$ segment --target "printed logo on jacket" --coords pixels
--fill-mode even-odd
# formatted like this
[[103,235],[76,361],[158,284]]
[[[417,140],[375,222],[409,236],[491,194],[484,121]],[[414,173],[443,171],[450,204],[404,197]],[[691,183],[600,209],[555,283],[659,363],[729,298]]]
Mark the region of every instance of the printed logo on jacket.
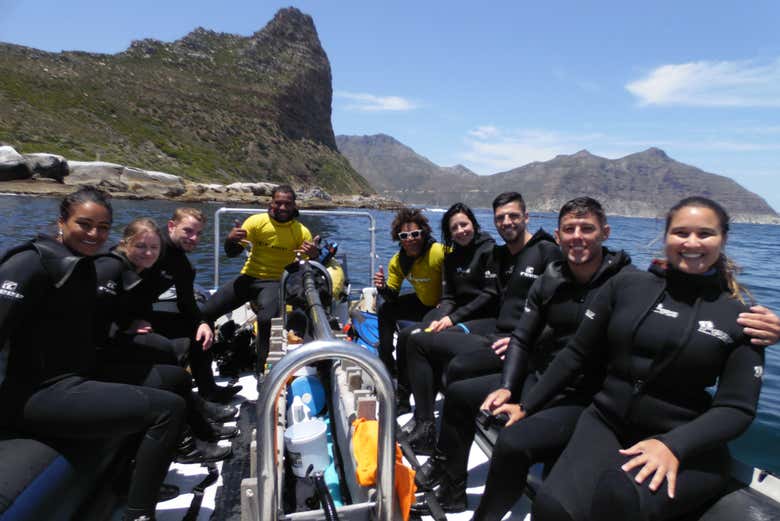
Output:
[[720,340],[725,343],[733,343],[733,340],[728,334],[721,330],[717,329],[712,321],[699,321],[699,327],[697,331],[704,334],[714,337]]
[[0,287],[0,296],[2,296],[19,300],[23,299],[24,295],[16,291],[18,287],[18,283],[14,281],[9,280],[5,280]]

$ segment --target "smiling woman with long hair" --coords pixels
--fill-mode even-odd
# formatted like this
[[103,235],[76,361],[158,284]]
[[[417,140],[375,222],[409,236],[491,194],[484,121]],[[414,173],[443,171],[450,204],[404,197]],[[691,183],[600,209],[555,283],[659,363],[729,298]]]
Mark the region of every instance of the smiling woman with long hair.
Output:
[[[557,357],[535,387],[523,399],[521,418],[536,412],[575,375],[588,358],[605,356],[608,360],[606,380],[579,420],[572,437],[534,501],[532,518],[536,521],[606,519],[662,521],[676,518],[700,506],[720,492],[727,482],[730,459],[726,444],[746,429],[755,416],[763,371],[763,349],[752,344],[735,320],[745,309],[743,294],[724,251],[729,231],[729,216],[717,202],[701,197],[689,197],[678,202],[666,216],[665,261],[654,263],[649,272],[621,273],[609,281],[589,307],[575,336]],[[706,390],[718,383],[714,396]]]
[[101,439],[140,434],[124,520],[153,520],[158,493],[179,437],[185,414],[185,403],[181,397],[162,388],[176,388],[186,384],[187,374],[179,368],[155,367],[141,376],[120,366],[104,366],[97,363],[92,323],[96,302],[96,274],[93,259],[102,249],[108,237],[112,221],[112,209],[105,193],[92,188],[83,188],[64,198],[61,204],[57,238],[40,236],[9,251],[0,261],[0,276],[5,290],[0,295],[0,345],[9,347],[7,371],[0,392],[1,422],[14,429],[44,439]]

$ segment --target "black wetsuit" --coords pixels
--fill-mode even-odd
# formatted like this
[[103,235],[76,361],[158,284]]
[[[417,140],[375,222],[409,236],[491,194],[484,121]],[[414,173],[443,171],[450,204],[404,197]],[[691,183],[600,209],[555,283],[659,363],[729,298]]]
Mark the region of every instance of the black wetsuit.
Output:
[[[452,375],[456,373],[458,379],[501,371],[502,361],[490,347],[498,339],[510,335],[523,312],[528,291],[533,283],[551,262],[560,259],[560,251],[551,236],[540,228],[516,255],[511,255],[505,245],[494,248],[493,273],[498,273],[503,296],[497,320],[485,319],[465,322],[467,330],[476,329],[481,333],[492,330],[490,334],[464,334],[464,330],[457,326],[438,333],[419,333],[410,335],[407,348],[407,359],[409,380],[415,399],[415,417],[419,420],[432,420],[435,395],[440,376],[446,371],[445,379],[448,386],[453,380]],[[464,363],[455,363],[459,359],[468,361]]]
[[[143,317],[148,317],[154,331],[170,339],[189,338],[189,363],[200,394],[207,394],[215,389],[216,385],[211,367],[211,357],[209,352],[203,350],[201,343],[196,341],[194,337],[200,324],[207,322],[196,301],[194,291],[195,272],[185,252],[171,241],[167,231],[163,229],[161,233],[163,243],[159,259],[151,268],[142,272],[143,283],[139,289],[139,298],[147,307]],[[173,318],[169,313],[159,314],[152,312],[152,304],[158,301],[158,297],[174,285],[176,292],[176,300],[179,314]]]
[[[634,268],[626,252],[613,252],[604,248],[601,265],[588,282],[581,284],[574,279],[566,261],[557,261],[549,265],[541,278],[536,281],[529,292],[524,313],[512,335],[503,372],[457,382],[450,386],[445,400],[439,449],[447,458],[446,470],[453,476],[465,475],[467,458],[474,434],[474,418],[487,394],[501,387],[512,391],[512,402],[519,402],[523,389],[530,389],[577,329],[588,305],[605,282],[622,270]],[[594,360],[580,375],[578,379],[555,397],[538,413],[501,431],[494,448],[484,494],[473,518],[480,521],[500,520],[522,494],[525,483],[524,477],[533,463],[555,459],[568,440],[581,413],[603,381],[604,361]],[[549,329],[550,342],[536,342],[545,328]]]
[[[494,254],[495,242],[489,234],[480,231],[466,247],[455,244],[450,252],[445,255],[443,265],[443,278],[442,295],[437,307],[427,312],[421,321],[403,328],[398,335],[396,350],[399,368],[406,368],[407,341],[410,335],[417,333],[433,321],[449,316],[453,324],[469,320],[491,318],[497,314],[499,288],[494,263]],[[409,389],[408,370],[399,372],[399,386],[402,392]]]
[[[722,490],[728,478],[729,454],[725,444],[745,430],[755,415],[763,371],[764,349],[752,346],[735,319],[746,307],[730,296],[719,274],[697,276],[684,274],[672,269],[665,271],[655,266],[650,271],[620,274],[609,281],[588,309],[576,335],[523,400],[529,415],[539,411],[580,369],[587,358],[608,356],[609,364],[603,387],[579,419],[572,437],[533,504],[534,521],[604,519],[671,520],[699,506]],[[656,493],[649,492],[648,481],[640,485],[632,479],[641,466],[627,473],[619,468],[631,458],[617,452],[647,438],[660,439],[680,461],[675,500],[668,499],[666,480]],[[717,390],[712,397],[706,390],[717,382]]]
[[493,263],[493,251],[496,243],[489,234],[480,231],[467,246],[461,246],[456,243],[444,259],[443,287],[442,294],[438,307],[442,316],[449,316],[453,324],[474,319],[494,317],[498,311],[498,290]]
[[60,243],[48,237],[41,237],[10,251],[0,261],[0,345],[9,348],[7,369],[0,390],[0,422],[14,429],[46,439],[97,439],[142,433],[128,499],[129,511],[153,514],[160,485],[165,475],[184,420],[185,404],[181,397],[164,389],[179,387],[183,383],[161,365],[142,374],[121,366],[102,366],[96,363],[92,320],[96,299],[96,276],[92,258],[77,256]]
[[176,380],[182,382],[180,386],[170,390],[181,396],[187,404],[187,424],[192,428],[192,432],[198,439],[209,440],[213,435],[213,430],[207,418],[200,412],[192,392],[191,377],[179,364],[179,357],[190,344],[190,338],[169,339],[154,332],[138,334],[124,332],[133,320],[139,318],[139,314],[148,303],[139,297],[142,279],[134,270],[128,259],[121,252],[113,252],[96,258],[94,262],[97,276],[97,304],[94,322],[95,340],[98,350],[98,358],[100,365],[120,364],[125,367],[134,366],[133,372],[140,374],[158,364],[170,366],[165,368],[166,373],[178,373]]
[[139,275],[123,253],[116,251],[95,259],[95,264],[98,282],[98,304],[95,319],[96,342],[100,359],[107,361],[121,361],[146,362],[162,364],[181,365],[189,350],[190,339],[186,337],[171,339],[154,332],[142,334],[128,333],[127,329],[134,320],[150,321],[152,317],[151,304],[156,298],[153,290],[144,287],[144,279]]

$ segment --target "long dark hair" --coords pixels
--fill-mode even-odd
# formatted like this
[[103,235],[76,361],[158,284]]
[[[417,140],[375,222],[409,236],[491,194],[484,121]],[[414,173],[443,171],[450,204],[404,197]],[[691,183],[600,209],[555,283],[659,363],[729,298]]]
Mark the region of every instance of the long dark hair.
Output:
[[[723,235],[725,241],[727,239],[730,228],[730,216],[723,206],[711,199],[701,196],[690,196],[679,201],[667,212],[665,223],[665,234],[667,234],[673,217],[682,209],[688,207],[706,208],[712,210],[717,217],[720,230]],[[753,298],[749,291],[738,283],[736,276],[740,269],[728,256],[722,251],[714,266],[723,277],[732,296],[745,304],[745,298],[752,302]]]
[[461,213],[465,214],[472,224],[475,236],[480,232],[480,226],[470,208],[462,202],[454,203],[442,216],[441,224],[442,240],[445,245],[451,246],[453,242],[449,222],[454,215]]
[[90,202],[103,206],[109,213],[110,218],[113,219],[113,210],[110,201],[111,196],[106,192],[92,186],[85,186],[64,197],[60,205],[60,217],[62,221],[67,221],[71,214],[74,207]]

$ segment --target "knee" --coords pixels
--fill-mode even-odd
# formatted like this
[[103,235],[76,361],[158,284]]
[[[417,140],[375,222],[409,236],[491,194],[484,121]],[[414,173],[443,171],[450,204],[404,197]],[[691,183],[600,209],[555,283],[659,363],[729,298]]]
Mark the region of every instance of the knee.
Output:
[[192,380],[190,374],[182,368],[176,365],[168,364],[154,365],[155,370],[160,376],[161,381],[163,382],[162,389],[170,391],[180,396],[185,396],[185,394],[190,392],[192,385]]
[[495,443],[492,454],[491,461],[491,465],[506,466],[510,466],[515,469],[528,467],[533,463],[531,455],[526,449],[514,442],[515,440],[522,441],[523,436],[518,436],[511,427],[501,429]]
[[627,521],[641,520],[639,496],[630,475],[620,470],[608,470],[601,475],[597,482],[591,506],[591,519],[619,519]]
[[534,521],[574,521],[573,518],[558,500],[543,489],[542,489],[534,499],[532,506],[531,517]]
[[458,356],[456,356],[448,363],[445,371],[444,378],[445,385],[448,387],[456,382],[464,380],[468,378],[468,373],[469,369],[467,365],[462,362]]

